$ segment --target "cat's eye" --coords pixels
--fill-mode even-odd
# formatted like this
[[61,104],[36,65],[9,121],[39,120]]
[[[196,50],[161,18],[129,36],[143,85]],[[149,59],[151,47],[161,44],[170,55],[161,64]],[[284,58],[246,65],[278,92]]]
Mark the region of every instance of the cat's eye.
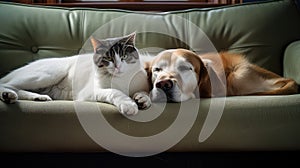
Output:
[[128,56],[127,54],[126,54],[122,56],[122,60],[127,60]]
[[162,68],[156,67],[153,69],[153,72],[158,72],[162,70]]

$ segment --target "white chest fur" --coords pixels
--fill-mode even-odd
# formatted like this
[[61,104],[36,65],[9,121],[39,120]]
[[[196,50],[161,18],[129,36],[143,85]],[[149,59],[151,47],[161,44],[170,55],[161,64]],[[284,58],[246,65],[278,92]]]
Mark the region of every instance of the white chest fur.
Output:
[[88,58],[88,55],[79,55],[77,59],[77,63],[74,67],[73,73],[74,75],[72,84],[73,88],[73,96],[75,100],[90,100],[94,99],[95,95],[94,94],[96,90],[101,89],[115,89],[119,90],[125,94],[131,96],[135,93],[139,91],[144,91],[148,92],[149,88],[147,79],[147,75],[145,71],[139,63],[138,63],[131,66],[135,66],[130,70],[118,75],[105,75],[99,71],[98,67],[96,67],[91,58]]
[[139,64],[137,65],[133,65],[137,67],[135,68],[131,71],[126,72],[119,75],[98,75],[96,71],[95,80],[95,87],[97,88],[101,88],[105,89],[109,88],[116,89],[121,91],[127,95],[131,96],[135,93],[139,91],[147,91],[149,90],[147,80],[147,76],[145,71],[141,68]]

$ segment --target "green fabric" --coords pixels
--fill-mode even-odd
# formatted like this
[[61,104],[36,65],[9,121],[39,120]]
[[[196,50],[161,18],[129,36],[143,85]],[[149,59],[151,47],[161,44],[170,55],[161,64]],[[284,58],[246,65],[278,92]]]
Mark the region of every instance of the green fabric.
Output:
[[[206,141],[200,143],[198,139],[203,123],[207,115],[210,104],[210,99],[204,99],[200,101],[200,106],[197,118],[189,133],[175,146],[168,151],[258,151],[265,150],[269,151],[278,150],[300,150],[300,107],[300,95],[292,95],[290,96],[251,96],[227,97],[225,103],[225,108],[220,121],[213,133]],[[84,131],[77,118],[73,101],[34,102],[28,101],[21,101],[10,106],[0,102],[0,132],[2,135],[0,139],[0,151],[71,151],[92,152],[105,150],[94,142],[91,139]],[[174,121],[177,116],[180,104],[176,103],[172,103],[168,104],[165,110],[159,117],[152,121],[148,122],[137,122],[129,120],[119,114],[114,106],[102,103],[97,103],[97,107],[101,110],[108,121],[118,130],[126,134],[139,137],[155,135],[169,127]],[[89,102],[84,102],[88,107],[96,104]],[[89,113],[89,107],[84,112]],[[159,143],[165,140],[161,140],[156,143]]]
[[[201,39],[203,38],[193,33],[189,20],[196,25],[194,26],[201,28],[214,45],[218,51],[223,50],[244,53],[252,62],[264,67],[278,74],[282,75],[282,63],[284,50],[289,43],[300,38],[300,17],[296,7],[292,0],[285,0],[245,5],[240,5],[232,7],[224,7],[208,9],[194,9],[182,11],[159,13],[147,13],[130,11],[75,8],[38,7],[27,5],[17,5],[8,3],[0,2],[0,18],[1,22],[0,33],[0,58],[11,63],[7,64],[2,60],[0,64],[0,76],[1,76],[13,69],[33,60],[46,57],[51,57],[68,56],[78,53],[89,37],[98,29],[97,35],[102,38],[112,37],[127,34],[133,31],[138,31],[137,42],[138,48],[154,47],[163,48],[193,47],[192,49],[198,52],[205,52],[211,46],[203,45]],[[179,40],[184,39],[190,43],[188,45]],[[188,19],[185,23],[179,19]],[[170,38],[169,32],[173,35]],[[158,30],[162,32],[157,33]]]
[[299,86],[300,84],[300,41],[296,41],[289,45],[286,50],[284,56],[284,76],[290,78],[294,79],[298,84]]
[[250,61],[276,73],[282,75],[282,66],[284,49],[293,41],[296,39],[300,39],[300,17],[299,12],[295,6],[293,1],[287,1],[277,1],[248,5],[242,5],[238,7],[225,7],[218,10],[211,10],[206,12],[196,11],[189,13],[189,19],[193,21],[196,25],[199,25],[208,36],[218,50],[228,50],[233,52],[244,53]]

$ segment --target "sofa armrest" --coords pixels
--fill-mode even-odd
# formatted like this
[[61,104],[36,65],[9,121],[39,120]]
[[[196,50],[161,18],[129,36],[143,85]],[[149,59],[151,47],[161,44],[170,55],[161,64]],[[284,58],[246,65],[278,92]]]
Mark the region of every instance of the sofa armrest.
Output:
[[299,86],[300,82],[300,40],[292,43],[286,48],[284,55],[283,69],[284,77],[290,78],[294,79],[297,83]]

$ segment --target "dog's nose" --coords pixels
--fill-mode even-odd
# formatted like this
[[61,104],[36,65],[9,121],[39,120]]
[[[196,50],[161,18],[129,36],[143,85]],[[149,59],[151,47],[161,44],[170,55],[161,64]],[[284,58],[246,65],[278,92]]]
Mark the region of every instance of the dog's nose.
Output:
[[162,80],[158,82],[157,82],[155,86],[157,87],[155,88],[159,88],[162,89],[163,91],[167,91],[171,89],[172,89],[173,85],[173,84],[172,80],[168,79],[169,80]]

